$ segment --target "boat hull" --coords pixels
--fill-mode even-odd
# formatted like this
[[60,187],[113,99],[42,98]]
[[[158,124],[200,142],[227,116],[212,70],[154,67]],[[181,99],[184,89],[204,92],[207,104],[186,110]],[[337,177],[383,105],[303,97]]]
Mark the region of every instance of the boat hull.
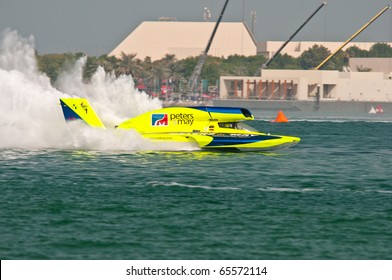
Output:
[[225,135],[187,134],[144,134],[143,136],[155,142],[188,143],[193,146],[196,146],[202,149],[219,150],[228,150],[251,151],[273,151],[286,148],[291,147],[300,142],[300,138],[296,137],[264,134],[257,134],[244,136],[242,135],[231,135],[223,136]]

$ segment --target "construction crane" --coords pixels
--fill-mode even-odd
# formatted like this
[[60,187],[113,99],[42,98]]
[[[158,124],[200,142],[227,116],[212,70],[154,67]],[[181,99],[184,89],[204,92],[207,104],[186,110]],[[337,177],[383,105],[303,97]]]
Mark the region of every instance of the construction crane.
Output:
[[318,70],[323,66],[324,66],[326,62],[327,62],[337,53],[351,41],[365,29],[374,21],[379,17],[385,12],[391,8],[388,4],[386,7],[385,7],[377,14],[367,23],[363,26],[355,33],[340,46],[336,51],[331,54],[323,61],[316,67],[313,69]]
[[260,75],[262,69],[264,69],[268,67],[268,66],[283,49],[295,36],[313,17],[318,11],[322,8],[327,5],[327,2],[325,0],[308,18],[290,37],[285,43],[283,43],[281,47],[276,51],[274,55],[265,62],[258,70],[255,74],[256,76]]
[[197,82],[199,77],[201,73],[202,68],[205,62],[211,45],[216,32],[220,23],[229,0],[226,0],[219,17],[216,23],[212,33],[205,49],[202,54],[201,54],[192,74],[190,79],[189,80],[188,88],[187,92],[189,95],[193,93],[194,93],[195,89],[197,86]]

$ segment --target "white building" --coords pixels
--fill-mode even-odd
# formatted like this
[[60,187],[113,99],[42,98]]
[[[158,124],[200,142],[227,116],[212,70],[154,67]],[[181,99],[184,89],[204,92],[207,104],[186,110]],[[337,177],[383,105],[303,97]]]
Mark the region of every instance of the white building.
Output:
[[246,77],[224,76],[220,77],[220,99],[227,99],[269,100],[313,101],[315,100],[324,101],[369,101],[392,102],[392,78],[381,72],[344,72],[325,70],[262,70],[262,77]]

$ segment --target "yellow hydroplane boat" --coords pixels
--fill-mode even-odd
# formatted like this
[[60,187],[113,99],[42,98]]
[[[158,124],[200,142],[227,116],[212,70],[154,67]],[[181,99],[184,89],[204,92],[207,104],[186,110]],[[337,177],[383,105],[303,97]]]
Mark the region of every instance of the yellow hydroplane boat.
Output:
[[[239,150],[244,151],[270,151],[289,147],[298,143],[301,138],[289,136],[272,135],[256,131],[255,129],[243,123],[245,121],[254,120],[254,117],[248,109],[231,107],[197,106],[195,107],[169,107],[151,111],[125,121],[116,126],[117,129],[131,130],[132,129],[139,133],[144,137],[153,141],[164,141],[186,143],[194,144],[203,149]],[[87,99],[81,98],[59,98],[66,121],[81,119],[93,127],[106,128],[89,103]]]

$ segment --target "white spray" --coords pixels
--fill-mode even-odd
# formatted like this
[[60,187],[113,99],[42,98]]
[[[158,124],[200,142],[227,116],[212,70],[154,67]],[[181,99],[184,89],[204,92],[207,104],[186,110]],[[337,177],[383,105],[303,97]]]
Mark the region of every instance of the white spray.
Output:
[[72,123],[66,124],[59,103],[59,97],[83,97],[88,98],[91,104],[107,127],[112,127],[124,120],[150,110],[161,108],[161,102],[157,99],[151,99],[144,93],[140,93],[135,89],[132,77],[124,75],[116,78],[114,75],[106,73],[103,68],[98,68],[90,83],[82,82],[82,71],[87,58],[80,59],[68,73],[63,73],[59,78],[56,85],[58,89],[52,86],[48,77],[38,71],[34,50],[34,38],[21,38],[16,31],[6,30],[0,36],[0,148],[56,148],[65,149],[74,148],[106,150],[136,150],[165,149],[174,150],[166,145],[156,145],[144,139],[135,131],[117,132],[113,129],[102,130],[98,129],[93,129],[81,123]]

